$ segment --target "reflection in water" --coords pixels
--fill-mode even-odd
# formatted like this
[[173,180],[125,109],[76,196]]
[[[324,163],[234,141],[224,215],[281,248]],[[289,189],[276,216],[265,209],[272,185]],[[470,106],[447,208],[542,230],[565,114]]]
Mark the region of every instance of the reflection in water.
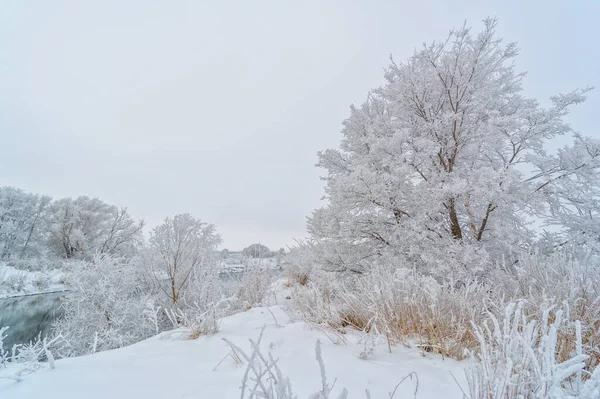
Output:
[[26,343],[37,338],[41,332],[42,337],[50,332],[52,322],[63,313],[62,312],[60,297],[65,293],[51,293],[44,294],[3,299],[0,299],[0,327],[7,326],[11,327],[4,334],[8,336],[4,341],[4,349],[9,350],[16,344]]

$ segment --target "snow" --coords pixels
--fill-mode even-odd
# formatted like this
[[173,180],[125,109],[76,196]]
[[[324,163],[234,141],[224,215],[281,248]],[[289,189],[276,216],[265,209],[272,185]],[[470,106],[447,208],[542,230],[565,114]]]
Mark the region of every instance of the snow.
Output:
[[[4,399],[41,398],[51,399],[158,398],[240,398],[240,385],[246,365],[237,364],[229,354],[231,350],[222,339],[226,338],[250,354],[249,339],[256,339],[265,326],[261,348],[264,353],[272,352],[285,376],[290,378],[293,391],[302,399],[320,390],[320,375],[315,356],[316,341],[320,339],[329,384],[335,383],[332,393],[334,398],[346,387],[350,393],[349,398],[366,398],[365,389],[369,390],[372,398],[387,398],[399,381],[411,372],[415,372],[418,378],[417,398],[463,398],[462,392],[453,377],[465,388],[464,367],[468,364],[428,353],[422,354],[418,349],[396,346],[390,354],[385,343],[376,347],[374,353],[365,360],[358,358],[363,346],[359,345],[360,333],[349,331],[344,335],[346,344],[334,344],[321,329],[306,323],[291,320],[281,307],[255,308],[223,319],[218,334],[198,337],[194,340],[182,339],[186,332],[182,330],[167,332],[128,347],[82,357],[57,360],[54,369],[45,368],[24,376],[20,382],[7,378],[19,370],[16,364],[0,371],[0,396]],[[408,378],[398,388],[395,398],[413,397],[416,380]]]
[[34,271],[20,269],[5,263],[0,263],[0,299],[25,295],[64,291],[68,288],[64,281],[64,271],[60,269],[49,269]]

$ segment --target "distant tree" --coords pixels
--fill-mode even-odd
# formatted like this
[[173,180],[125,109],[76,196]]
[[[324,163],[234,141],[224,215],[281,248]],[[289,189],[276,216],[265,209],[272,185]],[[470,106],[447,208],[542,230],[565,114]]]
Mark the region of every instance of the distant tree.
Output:
[[75,199],[65,198],[53,202],[46,217],[46,226],[49,236],[48,243],[50,248],[56,253],[68,258],[78,255],[85,257],[92,257],[95,253],[125,256],[133,253],[137,245],[141,243],[144,223],[140,221],[136,221],[128,214],[127,209],[109,205],[98,199],[81,196]]
[[189,214],[180,214],[166,220],[152,231],[149,242],[152,255],[152,273],[157,281],[167,278],[168,288],[162,287],[164,292],[173,304],[177,303],[186,292],[193,274],[201,268],[209,266],[214,259],[214,255],[217,247],[221,242],[221,238],[214,225],[205,223]]
[[284,248],[280,248],[274,255],[275,256],[277,261],[277,265],[281,265],[282,262],[286,254],[286,252]]
[[270,251],[268,247],[259,243],[255,244],[253,244],[243,249],[242,254],[245,256],[252,258],[266,258],[272,256]]
[[42,223],[47,207],[51,200],[50,197],[27,193],[20,189],[9,187],[0,187],[0,259],[21,258],[40,255],[44,250]]
[[225,259],[229,258],[229,250],[225,248],[225,249],[222,250],[221,253],[222,258]]

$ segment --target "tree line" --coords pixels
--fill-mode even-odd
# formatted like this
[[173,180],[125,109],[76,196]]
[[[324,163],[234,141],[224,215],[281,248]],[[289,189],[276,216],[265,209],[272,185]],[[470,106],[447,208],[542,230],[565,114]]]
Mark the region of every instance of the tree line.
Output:
[[91,257],[94,253],[128,256],[132,255],[143,240],[142,230],[145,222],[133,218],[125,208],[107,204],[99,199],[82,196],[75,198],[65,198],[54,200],[48,196],[29,193],[17,188],[2,186],[0,190],[0,260],[20,259],[38,257],[53,257],[69,259],[76,257]]

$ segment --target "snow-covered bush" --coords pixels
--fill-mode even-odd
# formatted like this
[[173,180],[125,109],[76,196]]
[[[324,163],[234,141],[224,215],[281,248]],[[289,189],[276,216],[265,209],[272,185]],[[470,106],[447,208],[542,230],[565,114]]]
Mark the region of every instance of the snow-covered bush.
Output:
[[316,252],[311,241],[298,241],[296,246],[292,247],[286,257],[285,271],[288,279],[291,283],[298,283],[301,285],[306,285],[310,279],[314,267],[319,264],[318,259],[313,258],[316,254]]
[[51,337],[43,337],[40,335],[35,339],[29,342],[14,345],[10,350],[3,347],[3,342],[6,337],[3,333],[10,327],[0,327],[0,367],[5,368],[10,364],[12,366],[10,372],[5,374],[0,378],[11,379],[18,381],[22,380],[22,376],[36,371],[44,367],[55,368],[55,358],[62,356],[56,352],[69,345],[60,334]]
[[310,275],[310,279],[306,282],[294,280],[288,280],[292,290],[290,311],[294,312],[299,316],[306,321],[337,327],[341,326],[343,318],[339,310],[337,299],[337,291],[342,288],[338,281],[335,281],[334,277],[338,277],[319,270],[315,270]]
[[[600,368],[593,369],[585,366],[590,356],[586,354],[598,348],[585,348],[583,344],[581,324],[578,320],[570,321],[563,310],[558,308],[549,308],[544,311],[541,320],[533,319],[529,320],[524,311],[524,302],[508,304],[502,318],[498,318],[492,314],[480,325],[473,325],[479,344],[476,357],[479,363],[467,372],[471,399],[509,398],[529,398],[536,399],[578,397],[585,398],[600,397]],[[566,352],[566,356],[561,361],[560,354]]]
[[271,281],[268,269],[263,267],[252,267],[243,272],[236,282],[237,290],[236,295],[239,302],[247,308],[249,306],[260,306],[265,299],[271,285]]
[[54,330],[62,334],[69,343],[68,352],[72,355],[80,355],[125,346],[146,338],[158,332],[156,314],[152,315],[156,294],[143,284],[141,268],[133,261],[115,257],[98,255],[90,261],[77,261],[70,270],[71,289],[66,295],[63,303],[64,315],[54,324]]
[[52,337],[45,337],[39,336],[30,342],[15,345],[11,350],[10,362],[24,365],[29,368],[36,369],[42,367],[42,364],[47,363],[50,368],[54,368],[54,361],[58,354],[54,351],[59,351],[70,344],[59,334]]
[[230,314],[229,312],[235,299],[231,297],[220,297],[222,298],[214,302],[185,304],[185,307],[179,306],[167,307],[165,310],[166,315],[174,328],[184,328],[186,332],[185,337],[190,339],[194,339],[202,335],[213,334],[218,332],[221,319]]

